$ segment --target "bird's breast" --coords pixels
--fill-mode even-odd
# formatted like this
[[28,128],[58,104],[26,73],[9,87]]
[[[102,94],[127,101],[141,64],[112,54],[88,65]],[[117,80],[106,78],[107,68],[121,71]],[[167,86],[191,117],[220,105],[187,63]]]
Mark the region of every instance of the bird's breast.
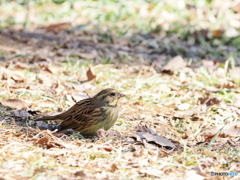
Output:
[[115,108],[110,107],[112,108],[106,108],[105,111],[106,115],[104,120],[103,122],[103,126],[105,130],[107,130],[111,128],[114,124],[116,121],[118,117],[118,107],[113,107]]

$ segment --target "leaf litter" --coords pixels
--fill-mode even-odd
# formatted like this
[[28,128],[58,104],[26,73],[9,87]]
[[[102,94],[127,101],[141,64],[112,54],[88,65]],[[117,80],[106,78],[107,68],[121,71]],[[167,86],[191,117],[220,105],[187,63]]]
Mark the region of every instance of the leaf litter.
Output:
[[[199,64],[192,63],[180,55],[171,57],[167,54],[160,55],[155,50],[160,49],[160,45],[154,38],[136,34],[140,43],[136,45],[128,39],[119,39],[114,37],[112,44],[102,37],[89,34],[67,34],[64,38],[60,32],[71,29],[71,23],[58,23],[45,28],[48,33],[42,33],[41,29],[34,33],[14,31],[1,32],[6,43],[4,51],[15,56],[4,57],[7,62],[1,62],[0,78],[1,82],[0,147],[1,175],[6,179],[29,179],[33,177],[42,178],[79,179],[116,179],[129,177],[129,179],[176,178],[198,177],[199,179],[210,178],[210,171],[223,172],[233,172],[239,170],[239,118],[240,114],[239,83],[239,67],[228,67],[220,61],[204,60]],[[93,95],[100,90],[107,87],[114,87],[128,96],[120,102],[120,117],[107,136],[97,139],[83,139],[75,132],[63,134],[55,132],[57,125],[51,123],[35,124],[33,119],[37,116],[51,112],[57,113],[66,109],[77,101]],[[209,31],[198,32],[207,40]],[[215,31],[213,36],[218,37],[223,33]],[[211,150],[207,148],[211,143]],[[171,60],[166,64],[166,59]],[[23,47],[20,53],[19,47]]]

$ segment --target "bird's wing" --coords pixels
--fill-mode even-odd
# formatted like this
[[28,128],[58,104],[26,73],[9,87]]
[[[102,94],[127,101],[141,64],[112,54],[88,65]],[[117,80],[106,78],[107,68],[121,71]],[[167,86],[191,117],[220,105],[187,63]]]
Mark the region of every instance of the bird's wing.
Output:
[[60,125],[60,129],[58,130],[73,129],[83,129],[98,122],[98,118],[102,117],[102,108],[97,108],[93,102],[88,100],[84,101],[81,101],[76,104],[75,111],[74,111],[64,119],[64,120]]
[[90,98],[86,99],[85,99],[78,102],[71,107],[66,111],[57,115],[51,116],[45,116],[37,119],[34,121],[38,121],[53,120],[64,120],[73,113],[81,108],[81,106],[84,106],[84,104],[88,104],[92,101],[91,100]]

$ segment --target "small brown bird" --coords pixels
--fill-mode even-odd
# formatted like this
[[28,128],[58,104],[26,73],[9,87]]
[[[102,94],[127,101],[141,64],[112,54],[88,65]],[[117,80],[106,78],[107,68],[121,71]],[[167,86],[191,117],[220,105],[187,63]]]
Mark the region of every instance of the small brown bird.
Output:
[[124,95],[112,88],[108,88],[101,91],[91,98],[84,99],[78,102],[66,111],[58,115],[52,116],[46,116],[35,120],[37,121],[52,120],[63,120],[59,127],[59,131],[69,129],[73,129],[79,132],[84,136],[92,136],[96,135],[97,130],[104,128],[104,130],[108,130],[113,126],[116,121],[118,117],[118,108],[117,104],[119,99],[124,96]]

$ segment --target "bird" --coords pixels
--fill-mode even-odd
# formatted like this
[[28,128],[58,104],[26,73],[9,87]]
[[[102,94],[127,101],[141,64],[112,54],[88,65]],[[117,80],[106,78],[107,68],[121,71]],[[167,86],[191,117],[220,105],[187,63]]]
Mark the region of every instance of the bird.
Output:
[[57,115],[51,116],[46,116],[36,119],[36,121],[55,120],[62,120],[61,124],[59,125],[58,132],[68,129],[72,129],[78,132],[83,136],[96,136],[98,130],[103,129],[106,131],[110,129],[115,123],[118,117],[118,102],[120,98],[125,96],[125,95],[112,88],[108,88],[102,90],[92,97],[85,99],[79,101],[71,107],[66,111]]

